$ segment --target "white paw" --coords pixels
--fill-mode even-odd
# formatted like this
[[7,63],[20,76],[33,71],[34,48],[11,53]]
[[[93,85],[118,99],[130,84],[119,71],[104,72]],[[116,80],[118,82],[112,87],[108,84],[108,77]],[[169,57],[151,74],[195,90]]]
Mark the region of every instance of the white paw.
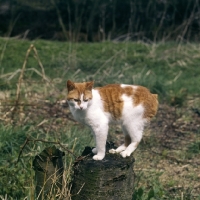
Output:
[[110,153],[114,154],[117,153],[115,149],[110,149],[109,152]]
[[92,159],[97,160],[102,160],[104,157],[104,155],[96,155],[92,157],[94,158]]
[[126,151],[124,151],[120,153],[123,158],[124,158],[131,155],[130,154],[130,153]]
[[92,150],[93,154],[97,154],[97,148],[93,148]]

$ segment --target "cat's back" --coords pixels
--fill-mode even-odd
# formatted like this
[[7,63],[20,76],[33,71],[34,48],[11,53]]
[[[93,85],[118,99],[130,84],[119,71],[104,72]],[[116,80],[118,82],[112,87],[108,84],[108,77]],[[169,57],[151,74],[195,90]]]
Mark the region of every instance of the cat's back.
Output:
[[156,114],[158,105],[157,95],[155,94],[150,93],[150,91],[146,88],[142,86],[131,85],[121,84],[110,84],[105,86],[96,88],[94,90],[99,93],[104,109],[104,111],[110,113],[114,119],[119,119],[121,118],[124,111],[129,112],[138,106],[142,106],[144,111],[143,115],[145,119],[146,118],[150,118],[154,116]]

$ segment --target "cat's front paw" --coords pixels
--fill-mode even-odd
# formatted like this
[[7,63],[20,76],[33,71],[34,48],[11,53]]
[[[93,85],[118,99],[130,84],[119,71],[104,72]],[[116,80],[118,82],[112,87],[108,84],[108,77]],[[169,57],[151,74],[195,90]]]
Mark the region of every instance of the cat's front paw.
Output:
[[102,160],[103,159],[105,155],[96,155],[92,157],[94,158],[92,159],[97,160]]
[[97,154],[97,148],[93,148],[92,150],[93,154]]

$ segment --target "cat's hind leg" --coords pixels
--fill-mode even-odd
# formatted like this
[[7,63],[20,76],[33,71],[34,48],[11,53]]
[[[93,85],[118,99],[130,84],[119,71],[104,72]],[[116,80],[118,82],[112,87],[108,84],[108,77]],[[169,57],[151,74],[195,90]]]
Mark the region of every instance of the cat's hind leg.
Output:
[[116,154],[114,153],[119,153],[125,150],[126,148],[127,147],[123,144],[116,149],[111,149],[110,148],[109,153]]
[[116,153],[120,153],[126,149],[127,147],[131,142],[131,140],[130,136],[125,134],[125,143],[120,146],[116,149],[111,149],[110,148],[109,153],[114,153],[112,154]]
[[133,153],[137,147],[139,143],[140,142],[132,142],[125,150],[120,153],[123,158],[124,156],[124,158],[131,155],[131,153]]
[[126,149],[120,153],[124,158],[131,155],[132,152],[134,152],[140,142],[142,138],[143,128],[144,128],[144,124],[140,119],[139,121],[135,120],[134,123],[127,124],[126,127],[124,124],[124,129],[126,129],[126,133],[127,132],[129,136],[129,140],[127,144],[124,145],[126,145]]

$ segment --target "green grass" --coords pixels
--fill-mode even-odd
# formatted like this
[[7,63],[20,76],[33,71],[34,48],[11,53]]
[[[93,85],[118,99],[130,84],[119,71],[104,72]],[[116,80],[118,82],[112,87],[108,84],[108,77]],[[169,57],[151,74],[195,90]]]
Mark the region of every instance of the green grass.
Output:
[[[51,132],[47,133],[39,129],[37,129],[33,126],[16,127],[14,128],[11,126],[5,126],[1,125],[0,128],[0,179],[0,198],[2,194],[3,196],[8,195],[9,199],[24,199],[27,195],[28,199],[34,199],[33,195],[30,195],[34,193],[34,172],[32,168],[32,163],[36,155],[41,153],[42,150],[48,146],[54,145],[50,143],[45,143],[41,141],[35,142],[29,142],[24,148],[20,157],[19,162],[17,162],[20,151],[27,137],[32,139],[43,140],[50,142],[61,142],[66,149],[73,150],[73,152],[76,156],[80,155],[86,145],[92,145],[92,138],[87,129],[81,130],[76,126],[71,127],[67,127],[60,132]],[[65,164],[65,170],[71,170],[69,168],[74,158],[71,154],[67,153],[61,146],[57,145],[55,146],[65,152],[64,160]],[[80,133],[83,134],[80,141],[79,136]]]
[[[174,42],[151,44],[140,42],[114,43],[110,42],[98,43],[78,43],[56,42],[39,40],[33,41],[9,39],[0,38],[0,127],[0,187],[0,199],[6,199],[6,194],[9,199],[34,199],[33,195],[34,191],[34,173],[32,169],[32,163],[34,156],[41,152],[46,146],[51,145],[43,142],[30,142],[24,149],[18,163],[16,163],[21,147],[27,137],[49,141],[59,141],[67,148],[73,150],[76,155],[80,155],[85,146],[93,146],[93,140],[89,130],[75,123],[71,122],[65,117],[57,115],[62,111],[55,106],[57,101],[63,99],[66,94],[66,80],[71,79],[75,81],[80,81],[95,80],[95,86],[101,86],[110,83],[117,83],[136,84],[147,86],[151,91],[159,94],[160,103],[165,102],[173,106],[179,106],[176,115],[178,120],[187,124],[191,123],[195,119],[190,108],[199,109],[199,98],[193,99],[193,97],[199,95],[200,69],[199,65],[200,57],[200,45],[191,43],[179,44]],[[141,143],[138,149],[134,155],[136,158],[136,178],[134,198],[139,200],[154,199],[181,199],[179,191],[176,187],[179,181],[169,178],[163,182],[165,172],[159,169],[156,164],[162,161],[163,163],[173,153],[177,159],[194,159],[199,153],[199,131],[192,136],[198,140],[192,141],[190,145],[178,144],[183,146],[183,150],[175,152],[169,149],[161,149],[164,147],[159,146],[158,135],[165,129],[159,128],[160,133],[151,133],[151,136],[146,138],[146,143]],[[25,58],[27,51],[32,43],[35,46],[47,77],[49,81],[44,80],[44,75],[38,61],[34,56],[33,50],[29,55],[21,83],[19,100],[20,106],[19,105],[12,119],[12,111],[16,98],[16,87]],[[67,170],[71,167],[72,159],[72,155],[66,154],[64,162]],[[188,98],[192,99],[191,105],[184,114],[183,112],[178,113],[182,106],[186,104]],[[188,186],[189,190],[183,192],[187,200],[191,197],[192,186]],[[159,156],[154,156],[151,151],[156,146],[161,152]],[[115,127],[111,127],[110,140],[115,136]],[[190,175],[192,181],[195,171],[195,167]],[[140,164],[144,170],[138,170]],[[179,142],[179,137],[172,140]],[[150,166],[145,167],[146,161]],[[175,188],[172,192],[169,188]],[[185,136],[191,132],[188,131]]]
[[[168,95],[181,95],[182,91],[188,95],[198,94],[200,90],[197,86],[200,81],[200,69],[199,65],[200,57],[200,48],[198,44],[193,44],[189,43],[180,45],[173,42],[169,43],[148,44],[141,42],[115,43],[110,42],[100,43],[79,43],[53,42],[40,40],[32,41],[11,39],[7,40],[0,38],[0,52],[1,58],[0,62],[1,74],[6,74],[21,69],[24,62],[26,51],[32,43],[36,48],[47,75],[52,79],[59,78],[62,80],[59,87],[64,87],[67,79],[72,79],[76,81],[95,80],[97,86],[109,83],[116,83],[139,84],[149,87],[154,92],[158,92],[162,98]],[[31,52],[26,69],[34,68],[41,71],[37,61]],[[17,80],[13,78],[9,81],[6,79],[1,79],[1,87],[5,88],[5,82],[9,86],[13,85]],[[25,73],[28,78],[32,78],[39,79],[38,75],[34,72]]]

